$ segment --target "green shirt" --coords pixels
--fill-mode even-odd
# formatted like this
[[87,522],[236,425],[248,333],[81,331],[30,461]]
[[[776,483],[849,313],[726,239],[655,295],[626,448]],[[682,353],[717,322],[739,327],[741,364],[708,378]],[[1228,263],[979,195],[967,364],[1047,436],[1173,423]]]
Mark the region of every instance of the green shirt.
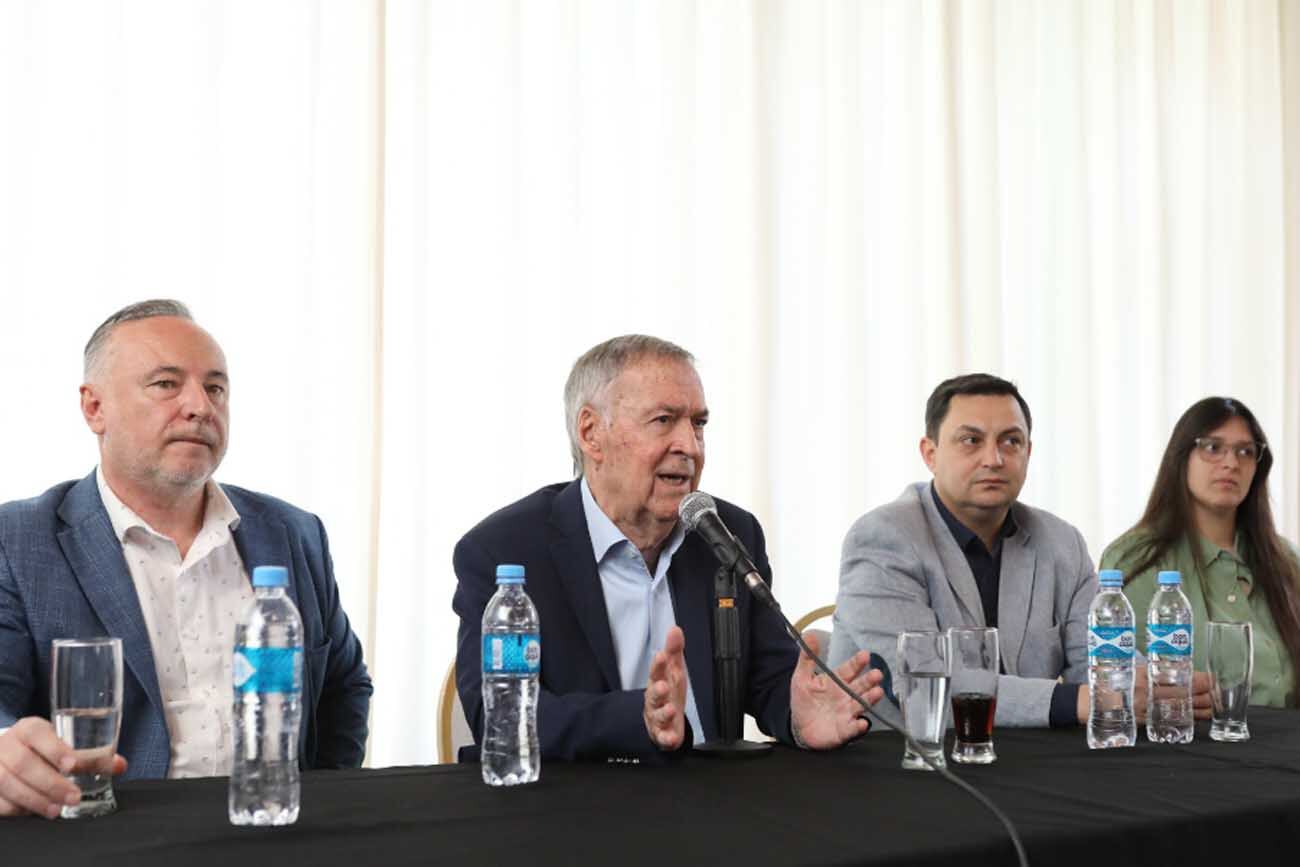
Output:
[[1199,557],[1186,537],[1168,550],[1158,562],[1136,576],[1129,574],[1144,552],[1145,531],[1131,530],[1114,542],[1103,552],[1100,567],[1124,570],[1126,581],[1124,592],[1133,607],[1139,626],[1136,631],[1139,650],[1146,652],[1146,630],[1140,626],[1146,622],[1147,610],[1157,590],[1157,572],[1163,570],[1178,570],[1182,576],[1182,589],[1193,609],[1193,666],[1200,671],[1207,670],[1208,621],[1252,622],[1253,626],[1254,664],[1250,704],[1280,707],[1295,706],[1295,674],[1289,653],[1278,632],[1263,589],[1255,589],[1251,570],[1240,557],[1205,540],[1200,540]]

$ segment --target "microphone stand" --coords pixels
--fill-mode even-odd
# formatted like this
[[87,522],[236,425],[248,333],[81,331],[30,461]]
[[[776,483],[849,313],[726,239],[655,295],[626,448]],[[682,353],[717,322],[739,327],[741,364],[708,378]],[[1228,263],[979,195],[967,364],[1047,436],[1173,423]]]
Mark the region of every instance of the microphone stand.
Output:
[[740,690],[740,658],[741,652],[739,611],[736,605],[736,583],[733,565],[722,565],[714,574],[715,607],[713,616],[714,634],[714,695],[718,717],[719,737],[694,746],[695,751],[707,756],[725,758],[748,758],[769,755],[772,751],[772,743],[747,741],[742,738],[742,715],[743,706]]

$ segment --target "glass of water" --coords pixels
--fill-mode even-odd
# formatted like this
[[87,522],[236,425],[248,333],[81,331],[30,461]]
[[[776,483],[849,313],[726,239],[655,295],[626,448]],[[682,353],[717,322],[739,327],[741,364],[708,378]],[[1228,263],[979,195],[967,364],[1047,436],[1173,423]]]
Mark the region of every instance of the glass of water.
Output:
[[78,805],[62,807],[62,818],[80,818],[104,815],[115,811],[116,805],[112,785],[112,767],[118,739],[122,703],[123,669],[121,640],[117,638],[94,638],[90,639],[58,639],[53,642],[52,659],[51,712],[56,733],[75,751],[77,767],[68,778],[81,789],[81,799]]
[[1208,659],[1211,684],[1212,722],[1209,736],[1216,741],[1246,741],[1250,736],[1246,719],[1253,673],[1253,642],[1252,625],[1247,622],[1229,622],[1209,621],[1208,626]]
[[897,653],[901,706],[905,731],[921,752],[916,752],[910,743],[906,745],[902,765],[904,769],[931,770],[925,759],[936,767],[946,767],[943,751],[951,667],[948,636],[940,632],[904,632],[898,638]]

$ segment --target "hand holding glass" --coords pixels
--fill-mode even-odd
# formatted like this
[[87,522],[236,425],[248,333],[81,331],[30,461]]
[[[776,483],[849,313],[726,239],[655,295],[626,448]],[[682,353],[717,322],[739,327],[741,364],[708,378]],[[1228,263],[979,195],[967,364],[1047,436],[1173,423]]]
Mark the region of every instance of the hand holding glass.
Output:
[[81,802],[74,806],[64,806],[61,811],[62,818],[78,818],[103,815],[113,812],[116,806],[112,785],[112,772],[118,737],[122,700],[123,665],[120,638],[60,639],[53,642],[52,658],[51,713],[56,732],[75,752],[77,764],[69,779],[81,789]]
[[997,760],[992,741],[1000,664],[998,629],[981,627],[961,628],[955,627],[948,630],[952,664],[951,699],[956,738],[951,757],[955,762],[970,764],[988,764]]
[[[950,668],[948,638],[943,632],[902,632],[898,637],[897,656],[901,689],[900,696],[904,730],[933,764],[939,767],[946,767],[943,753]],[[902,768],[915,770],[931,770],[920,753],[915,752],[909,744],[905,748]]]
[[1231,742],[1248,740],[1250,736],[1246,719],[1253,673],[1253,632],[1251,623],[1218,622],[1212,621],[1208,623],[1209,645],[1208,657],[1211,682],[1212,723],[1209,736],[1214,740]]

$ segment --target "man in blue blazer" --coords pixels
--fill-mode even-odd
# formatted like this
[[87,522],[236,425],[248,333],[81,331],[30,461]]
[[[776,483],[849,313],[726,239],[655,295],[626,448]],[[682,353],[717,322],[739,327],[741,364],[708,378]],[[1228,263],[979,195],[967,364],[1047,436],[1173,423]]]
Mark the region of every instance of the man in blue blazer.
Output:
[[210,480],[225,451],[229,385],[221,349],[178,302],[156,301],[132,305],[105,321],[87,346],[82,412],[99,439],[101,466],[81,481],[59,484],[35,499],[0,505],[0,730],[0,815],[31,813],[50,816],[80,798],[76,787],[63,776],[75,758],[49,725],[51,641],[56,638],[107,635],[122,638],[124,665],[123,712],[115,772],[142,777],[229,772],[230,674],[233,630],[252,595],[247,578],[256,565],[284,565],[290,572],[289,592],[303,619],[303,711],[299,742],[300,763],[307,768],[358,766],[363,758],[371,686],[359,644],[340,605],[324,528],[316,517],[279,500]]
[[[656,758],[720,736],[714,700],[712,638],[713,576],[718,564],[704,540],[684,531],[676,511],[684,495],[697,488],[704,463],[703,430],[709,414],[692,356],[678,346],[652,337],[629,335],[599,344],[577,361],[565,389],[566,417],[577,480],[542,489],[488,517],[459,541],[453,557],[458,584],[452,605],[460,618],[456,681],[470,728],[481,741],[483,725],[481,690],[481,617],[494,590],[495,567],[505,563],[524,565],[527,591],[539,611],[542,647],[537,731],[543,756],[563,759]],[[867,730],[858,705],[824,678],[816,677],[811,659],[801,659],[776,616],[741,587],[736,602],[742,624],[740,674],[744,705],[763,730],[785,742],[820,749],[835,747]],[[719,516],[750,552],[764,579],[771,580],[762,531],[753,514],[719,501]],[[837,673],[870,703],[881,698],[880,673],[867,667],[868,653],[849,659]]]

